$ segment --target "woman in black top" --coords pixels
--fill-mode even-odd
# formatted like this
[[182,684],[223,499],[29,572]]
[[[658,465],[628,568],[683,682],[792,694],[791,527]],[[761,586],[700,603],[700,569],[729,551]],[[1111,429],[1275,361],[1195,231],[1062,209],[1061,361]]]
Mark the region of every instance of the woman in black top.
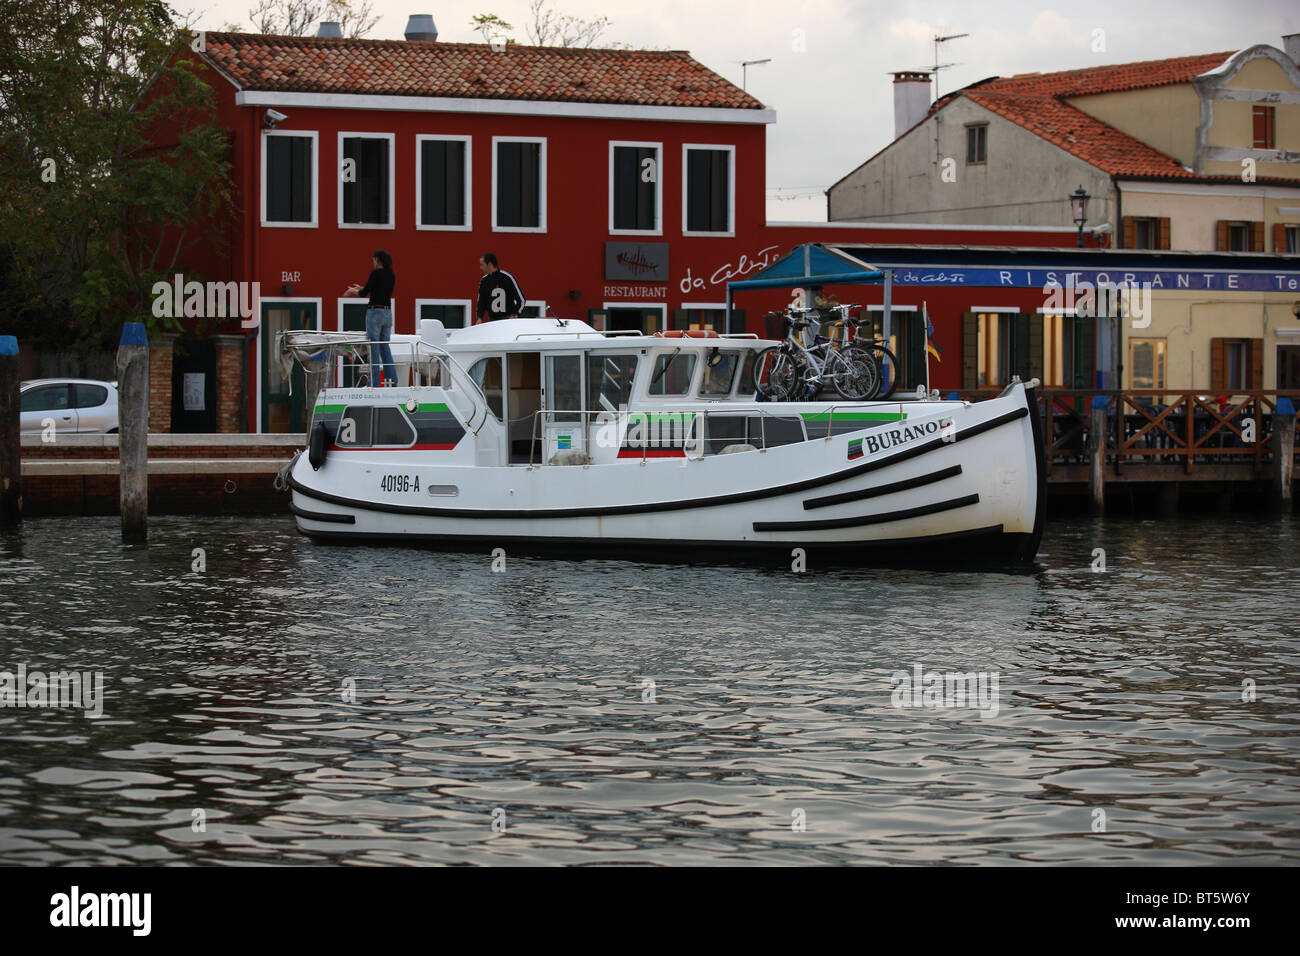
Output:
[[344,293],[349,296],[368,295],[369,301],[366,316],[366,333],[368,341],[373,343],[370,348],[371,366],[370,385],[381,385],[380,368],[383,372],[383,385],[393,386],[397,384],[394,360],[389,343],[393,335],[392,298],[395,282],[391,256],[385,250],[376,250],[372,257],[373,269],[363,287],[353,283]]

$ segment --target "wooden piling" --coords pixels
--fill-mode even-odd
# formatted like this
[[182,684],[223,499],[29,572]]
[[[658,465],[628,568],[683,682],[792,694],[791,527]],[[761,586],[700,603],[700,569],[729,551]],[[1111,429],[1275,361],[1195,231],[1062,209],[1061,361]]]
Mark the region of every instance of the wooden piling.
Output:
[[0,336],[0,528],[14,527],[21,523],[22,515],[19,353],[16,336]]
[[1286,397],[1278,397],[1273,418],[1273,477],[1274,489],[1273,502],[1276,510],[1288,513],[1292,511],[1296,415],[1292,401]]
[[1106,436],[1108,425],[1107,398],[1097,395],[1092,402],[1088,446],[1090,458],[1089,484],[1090,502],[1090,512],[1095,515],[1104,514],[1105,506],[1104,471],[1106,451]]
[[120,487],[120,509],[123,541],[141,543],[147,540],[148,482],[147,474],[149,406],[149,347],[144,325],[140,323],[124,323],[116,361],[118,376]]

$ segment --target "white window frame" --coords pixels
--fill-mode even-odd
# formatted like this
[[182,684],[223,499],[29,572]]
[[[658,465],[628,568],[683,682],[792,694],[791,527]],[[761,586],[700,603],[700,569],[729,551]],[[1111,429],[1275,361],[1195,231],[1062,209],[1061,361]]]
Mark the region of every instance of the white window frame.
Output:
[[[390,132],[341,131],[337,135],[336,172],[338,185],[337,192],[337,207],[338,229],[395,229],[396,212],[395,207],[395,134]],[[344,185],[342,173],[343,151],[343,143],[346,138],[387,139],[389,146],[389,186],[388,205],[389,219],[387,223],[348,223],[343,220],[343,189]]]
[[[505,136],[493,136],[492,138],[491,231],[507,233],[547,233],[547,180],[548,170],[546,137]],[[535,227],[503,226],[498,225],[497,197],[498,193],[498,144],[511,142],[539,143],[539,225]]]
[[526,300],[520,310],[530,307],[538,307],[538,318],[547,318],[546,313],[547,304],[546,300]]
[[[421,319],[421,310],[423,305],[462,306],[465,311],[466,324],[463,328],[468,328],[473,325],[476,317],[474,314],[475,304],[474,300],[468,299],[438,298],[416,298],[415,303],[415,310],[414,315],[416,334],[419,335],[419,323]],[[456,331],[454,328],[447,331]]]
[[[682,235],[688,237],[735,238],[736,145],[683,143],[681,159],[682,227]],[[703,231],[691,231],[687,229],[688,221],[688,202],[689,188],[688,153],[691,149],[721,151],[729,152],[728,201],[728,228],[726,232]]]
[[[616,236],[663,236],[663,230],[663,142],[622,141],[610,141],[608,174],[609,184],[608,219],[609,234]],[[655,152],[655,183],[656,189],[654,219],[655,225],[652,230],[628,230],[615,228],[615,196],[614,163],[615,152],[618,147],[633,148],[653,148]]]
[[605,301],[599,310],[606,312],[606,323],[608,327],[609,310],[613,308],[660,309],[663,323],[662,327],[666,327],[671,318],[671,313],[667,301],[645,302]]
[[[473,227],[472,202],[472,135],[417,134],[415,149],[415,177],[416,183],[415,216],[416,230],[421,231],[471,231]],[[464,181],[463,185],[465,202],[465,225],[429,225],[421,223],[422,201],[422,181],[421,165],[422,144],[427,141],[463,141],[465,148]],[[433,303],[437,300],[417,300]]]
[[[320,174],[319,151],[319,136],[317,130],[264,130],[262,131],[261,148],[260,193],[260,225],[265,228],[318,228],[319,212],[319,186]],[[312,139],[311,163],[312,179],[312,203],[311,218],[309,222],[295,222],[269,221],[267,217],[267,140],[273,136],[294,136]]]

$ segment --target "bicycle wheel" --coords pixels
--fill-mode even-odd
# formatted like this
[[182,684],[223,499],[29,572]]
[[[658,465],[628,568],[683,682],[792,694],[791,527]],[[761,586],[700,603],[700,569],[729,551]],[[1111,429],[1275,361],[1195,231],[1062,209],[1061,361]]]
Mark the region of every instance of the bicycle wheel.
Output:
[[831,381],[836,391],[845,399],[851,401],[865,401],[873,397],[880,390],[880,370],[872,356],[863,349],[850,347],[840,352],[831,353],[828,362]]
[[893,352],[882,344],[873,342],[852,345],[847,351],[865,352],[877,371],[877,383],[872,394],[868,396],[868,400],[886,400],[893,394],[898,385],[898,362]]
[[755,390],[767,401],[787,401],[792,398],[801,379],[798,364],[784,347],[775,346],[764,350],[757,355],[753,364],[752,377]]

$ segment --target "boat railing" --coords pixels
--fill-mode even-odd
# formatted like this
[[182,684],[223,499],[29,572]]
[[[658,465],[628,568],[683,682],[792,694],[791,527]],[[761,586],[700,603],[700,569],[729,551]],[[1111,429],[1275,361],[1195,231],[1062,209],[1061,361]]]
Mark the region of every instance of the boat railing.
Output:
[[393,384],[410,387],[441,387],[450,394],[464,394],[472,407],[466,413],[468,429],[476,435],[490,413],[489,402],[481,387],[454,357],[443,348],[420,339],[393,340],[378,342],[366,339],[363,333],[338,333],[295,330],[277,333],[277,348],[281,366],[292,390],[292,375],[288,374],[294,361],[306,374],[308,395],[313,398],[324,388],[364,387],[357,384],[362,376],[369,376],[372,365],[371,346],[385,344],[394,350],[394,366],[401,369],[406,379]]
[[[681,424],[681,429],[671,429],[673,441],[665,444],[660,436],[640,440],[641,461],[646,462],[654,451],[678,448],[687,450],[687,458],[701,458],[708,454],[709,441],[748,445],[750,437],[757,437],[760,443],[754,449],[764,453],[768,448],[793,443],[789,441],[768,442],[768,419],[799,423],[802,441],[812,438],[800,413],[774,411],[761,407],[731,408],[685,408],[665,406],[659,408],[600,410],[540,409],[531,414],[533,421],[530,444],[529,468],[544,464],[537,460],[537,455],[544,442],[543,422],[556,425],[577,424],[582,432],[583,442],[581,450],[590,455],[593,419],[599,426],[616,425],[620,440],[624,434],[624,423],[643,419],[649,425],[655,416]],[[758,418],[758,436],[750,436],[747,423],[743,437],[710,438],[709,417],[715,419]],[[698,449],[699,455],[689,454],[690,445]]]

